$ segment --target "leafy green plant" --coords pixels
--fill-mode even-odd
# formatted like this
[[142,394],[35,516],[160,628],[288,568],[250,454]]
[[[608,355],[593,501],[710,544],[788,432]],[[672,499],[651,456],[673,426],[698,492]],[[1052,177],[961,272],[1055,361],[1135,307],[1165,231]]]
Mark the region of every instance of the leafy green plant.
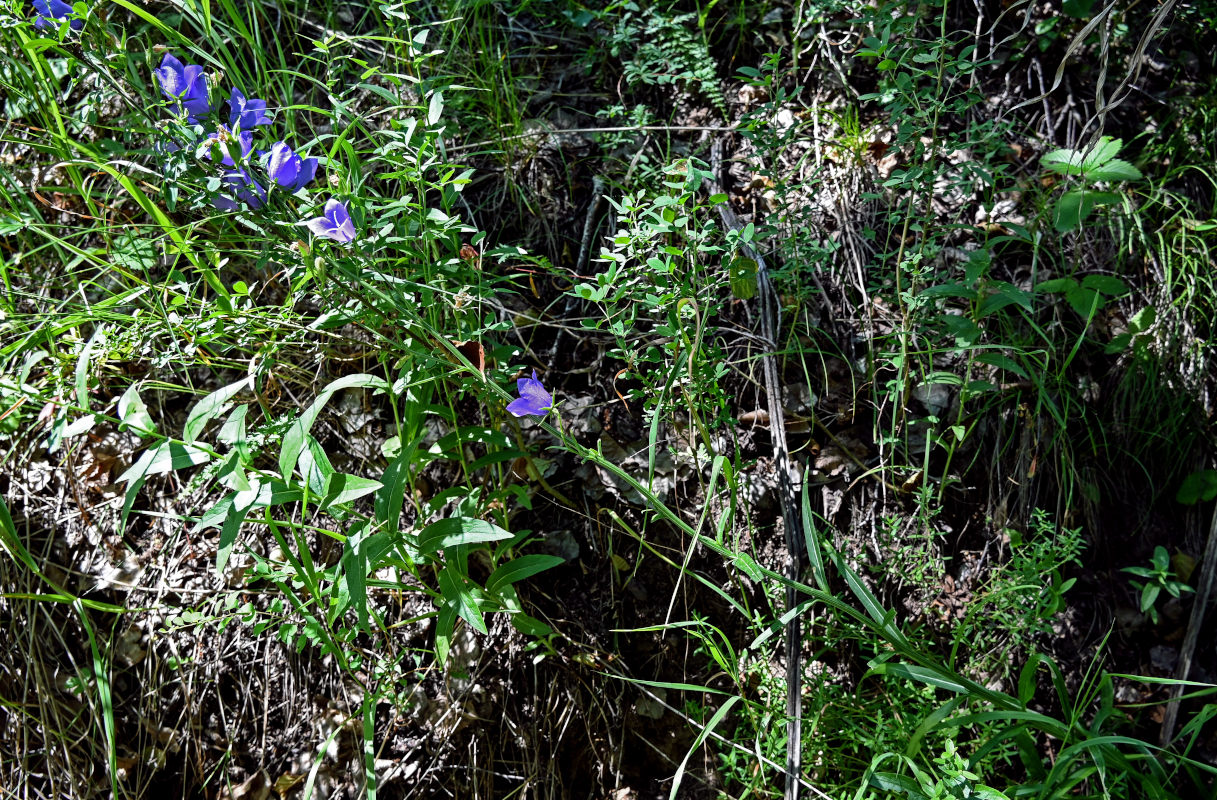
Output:
[[1090,189],[1088,184],[1101,182],[1112,183],[1142,180],[1142,172],[1127,161],[1117,157],[1124,146],[1122,140],[1102,135],[1094,145],[1083,150],[1059,149],[1049,152],[1042,157],[1041,164],[1057,174],[1080,179],[1083,184],[1082,188],[1066,190],[1057,200],[1054,221],[1057,231],[1064,233],[1078,229],[1097,206],[1112,204],[1119,201],[1122,196],[1115,192]]
[[1124,567],[1122,571],[1146,580],[1131,580],[1132,586],[1140,592],[1139,605],[1141,612],[1147,614],[1153,623],[1157,625],[1159,617],[1156,604],[1163,590],[1172,597],[1179,598],[1182,593],[1194,592],[1193,588],[1184,582],[1177,579],[1172,566],[1169,553],[1164,546],[1156,546],[1148,567]]

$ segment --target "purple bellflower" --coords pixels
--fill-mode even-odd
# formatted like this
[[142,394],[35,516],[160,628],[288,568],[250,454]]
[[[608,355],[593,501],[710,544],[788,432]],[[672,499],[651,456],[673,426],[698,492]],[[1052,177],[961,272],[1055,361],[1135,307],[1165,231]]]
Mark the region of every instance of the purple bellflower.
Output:
[[218,130],[208,135],[207,139],[200,146],[200,156],[209,160],[212,158],[211,151],[213,143],[218,141],[223,155],[221,163],[225,166],[232,167],[236,165],[228,148],[228,143],[234,139],[240,142],[241,161],[244,161],[253,148],[253,133],[249,131],[243,131],[235,135],[223,126],[219,126]]
[[267,163],[268,175],[280,186],[290,192],[296,192],[314,178],[319,161],[314,157],[304,158],[293,152],[285,142],[280,141],[272,145]]
[[213,200],[213,206],[222,211],[235,211],[239,209],[239,204],[243,202],[253,209],[259,209],[266,203],[266,190],[248,175],[244,169],[237,169],[226,172],[223,177],[223,184],[234,193],[217,195]]
[[[74,11],[72,5],[61,0],[33,0],[32,4],[37,16],[33,26],[39,30],[49,29],[58,27],[58,22],[64,19]],[[84,19],[74,18],[70,23],[71,30],[80,31],[84,26]]]
[[316,236],[332,239],[340,244],[348,244],[356,238],[356,232],[353,222],[345,205],[336,199],[331,199],[325,204],[323,216],[296,224],[307,226]]
[[507,405],[506,410],[518,418],[532,415],[545,417],[554,405],[551,395],[537,378],[535,368],[531,378],[520,378],[517,382],[519,397]]
[[247,99],[240,90],[234,87],[228,102],[230,107],[229,126],[238,127],[243,131],[247,131],[258,125],[269,125],[271,121],[266,112],[267,105],[264,100],[253,98]]
[[187,111],[189,123],[197,123],[199,118],[210,111],[207,82],[201,66],[193,65],[184,65],[171,54],[165,54],[160,67],[153,72],[164,94],[168,99],[177,101]]

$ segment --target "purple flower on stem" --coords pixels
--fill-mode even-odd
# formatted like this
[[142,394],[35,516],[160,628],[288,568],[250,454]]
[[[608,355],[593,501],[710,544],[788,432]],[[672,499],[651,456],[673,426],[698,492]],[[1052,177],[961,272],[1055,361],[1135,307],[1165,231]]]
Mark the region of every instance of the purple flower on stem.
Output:
[[235,135],[223,126],[219,126],[218,130],[208,135],[207,139],[200,146],[199,156],[211,160],[212,143],[219,142],[221,151],[223,155],[221,163],[225,166],[236,166],[227,144],[235,139],[240,143],[241,160],[244,161],[253,148],[253,132],[243,131]]
[[517,382],[519,397],[507,405],[506,410],[517,417],[534,415],[543,417],[553,408],[552,396],[537,378],[535,368],[531,378],[520,378]]
[[267,164],[268,174],[277,184],[290,192],[296,192],[314,178],[318,163],[317,158],[313,157],[305,159],[293,152],[285,142],[280,141],[272,145]]
[[165,54],[160,67],[153,72],[164,94],[168,99],[177,101],[187,111],[189,123],[197,123],[199,118],[210,111],[207,82],[201,67],[196,65],[184,65],[171,54]]
[[[39,30],[49,29],[58,27],[58,22],[64,19],[73,12],[73,6],[61,0],[33,0],[33,8],[37,16],[33,26]],[[70,23],[71,30],[80,31],[84,26],[84,19],[74,18]]]
[[213,206],[222,211],[235,211],[239,209],[239,204],[243,202],[253,209],[259,209],[265,204],[266,196],[266,191],[262,186],[252,179],[244,169],[238,169],[224,173],[223,182],[225,186],[233,190],[234,194],[225,194],[217,195],[213,200]]
[[272,122],[266,113],[267,105],[265,101],[254,98],[246,99],[242,92],[234,87],[228,102],[230,107],[229,125],[234,127],[238,126],[243,131],[249,130],[258,125],[268,125]]
[[331,199],[325,204],[323,216],[310,220],[297,223],[308,227],[315,235],[331,239],[341,244],[348,244],[356,238],[356,232],[353,222],[345,205],[336,199]]

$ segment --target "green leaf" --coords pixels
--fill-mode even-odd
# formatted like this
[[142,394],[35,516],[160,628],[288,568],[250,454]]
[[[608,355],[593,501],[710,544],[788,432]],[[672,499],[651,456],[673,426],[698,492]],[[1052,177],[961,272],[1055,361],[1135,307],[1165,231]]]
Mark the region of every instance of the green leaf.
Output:
[[1043,281],[1036,286],[1035,291],[1039,292],[1056,293],[1067,292],[1078,286],[1077,282],[1071,278],[1060,278]]
[[450,651],[452,635],[454,631],[456,616],[456,610],[452,606],[444,604],[438,611],[436,630],[435,648],[436,652],[436,664],[440,669],[444,668]]
[[429,525],[419,534],[418,541],[419,552],[424,555],[436,553],[441,549],[458,546],[496,541],[511,538],[512,534],[497,525],[480,519],[465,517],[452,517],[435,522]]
[[135,463],[117,478],[118,482],[130,483],[155,475],[205,463],[211,459],[211,454],[202,449],[172,441],[166,441],[155,447],[145,451]]
[[732,260],[729,269],[729,277],[733,296],[740,299],[750,299],[755,296],[758,285],[758,264],[755,260],[743,257],[737,257]]
[[249,490],[236,493],[232,498],[227,511],[221,531],[217,552],[216,571],[217,575],[222,577],[226,564],[229,559],[241,526],[259,494],[261,487],[256,485]]
[[1032,308],[1032,301],[1031,294],[1011,284],[1004,282],[996,282],[992,286],[993,291],[984,297],[977,310],[977,317],[981,319],[997,311],[1010,305],[1017,305],[1030,312]]
[[480,633],[485,635],[488,631],[474,596],[467,588],[467,578],[457,573],[452,565],[448,565],[437,575],[441,595],[462,619]]
[[221,388],[207,395],[192,408],[187,418],[183,431],[183,439],[187,444],[195,441],[207,423],[227,410],[227,405],[232,398],[241,391],[251,385],[252,377],[247,377],[239,381]]
[[1207,469],[1190,474],[1185,478],[1176,495],[1177,502],[1189,505],[1193,505],[1199,502],[1207,502],[1217,498],[1217,470]]
[[344,473],[334,473],[329,479],[327,492],[321,507],[328,508],[350,502],[379,490],[384,485],[379,481]]
[[1090,171],[1087,175],[1089,179],[1100,181],[1130,181],[1141,180],[1143,176],[1139,169],[1128,162],[1121,159],[1115,159]]
[[1111,296],[1121,296],[1129,292],[1127,284],[1120,279],[1113,276],[1097,274],[1086,275],[1080,286]]
[[976,356],[976,361],[998,367],[1007,371],[1023,379],[1027,379],[1028,375],[1017,362],[1002,353],[994,352],[986,352]]
[[383,533],[367,534],[371,528],[370,523],[364,522],[358,524],[348,532],[341,561],[342,573],[342,582],[345,583],[349,602],[354,605],[359,625],[366,632],[370,632],[366,585],[367,575],[375,568],[373,560],[369,558],[370,542],[378,537],[387,539]]
[[281,475],[287,479],[295,469],[297,461],[306,444],[306,437],[323,407],[336,392],[349,388],[369,388],[388,389],[388,384],[384,379],[365,374],[358,374],[343,377],[328,384],[309,407],[292,424],[284,436],[279,461]]
[[1057,203],[1054,224],[1057,231],[1063,233],[1077,229],[1091,213],[1096,205],[1115,202],[1119,199],[1119,195],[1109,192],[1102,192],[1082,190],[1072,190],[1061,196]]
[[492,596],[498,596],[502,587],[512,585],[536,574],[564,563],[564,559],[560,556],[544,554],[530,554],[515,559],[499,566],[491,575],[486,583],[486,593]]
[[142,438],[157,434],[157,428],[148,411],[147,407],[138,392],[137,384],[132,384],[120,398],[118,405],[118,415],[122,423],[120,430],[129,428]]
[[1097,167],[1105,165],[1117,156],[1122,148],[1122,140],[1106,136],[1102,136],[1095,145],[1084,153],[1083,168],[1087,173]]
[[300,471],[313,496],[322,497],[327,496],[329,480],[335,472],[326,454],[318,441],[309,434],[306,438],[306,446],[299,457],[299,465]]
[[1156,583],[1148,583],[1143,587],[1140,605],[1140,609],[1143,613],[1152,608],[1160,592],[1161,586]]
[[1071,149],[1058,149],[1045,154],[1041,159],[1042,166],[1060,174],[1071,176],[1083,174],[1083,154]]

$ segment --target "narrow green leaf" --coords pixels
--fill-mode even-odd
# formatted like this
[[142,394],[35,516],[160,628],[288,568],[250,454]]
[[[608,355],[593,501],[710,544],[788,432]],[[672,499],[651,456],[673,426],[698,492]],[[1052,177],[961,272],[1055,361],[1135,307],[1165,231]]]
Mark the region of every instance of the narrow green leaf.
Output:
[[559,556],[544,554],[530,554],[515,559],[499,566],[491,575],[486,583],[486,590],[489,595],[497,597],[502,587],[511,585],[546,570],[564,563],[564,559]]
[[306,437],[323,407],[336,392],[349,388],[371,388],[388,389],[388,384],[384,379],[365,374],[357,374],[340,378],[328,384],[309,407],[292,424],[284,436],[281,448],[279,463],[281,475],[285,478],[289,477],[295,469],[298,459],[306,444]]
[[419,552],[424,555],[433,554],[442,549],[456,546],[489,542],[512,538],[512,534],[497,525],[480,519],[465,517],[452,517],[435,522],[429,525],[419,534],[418,543]]

